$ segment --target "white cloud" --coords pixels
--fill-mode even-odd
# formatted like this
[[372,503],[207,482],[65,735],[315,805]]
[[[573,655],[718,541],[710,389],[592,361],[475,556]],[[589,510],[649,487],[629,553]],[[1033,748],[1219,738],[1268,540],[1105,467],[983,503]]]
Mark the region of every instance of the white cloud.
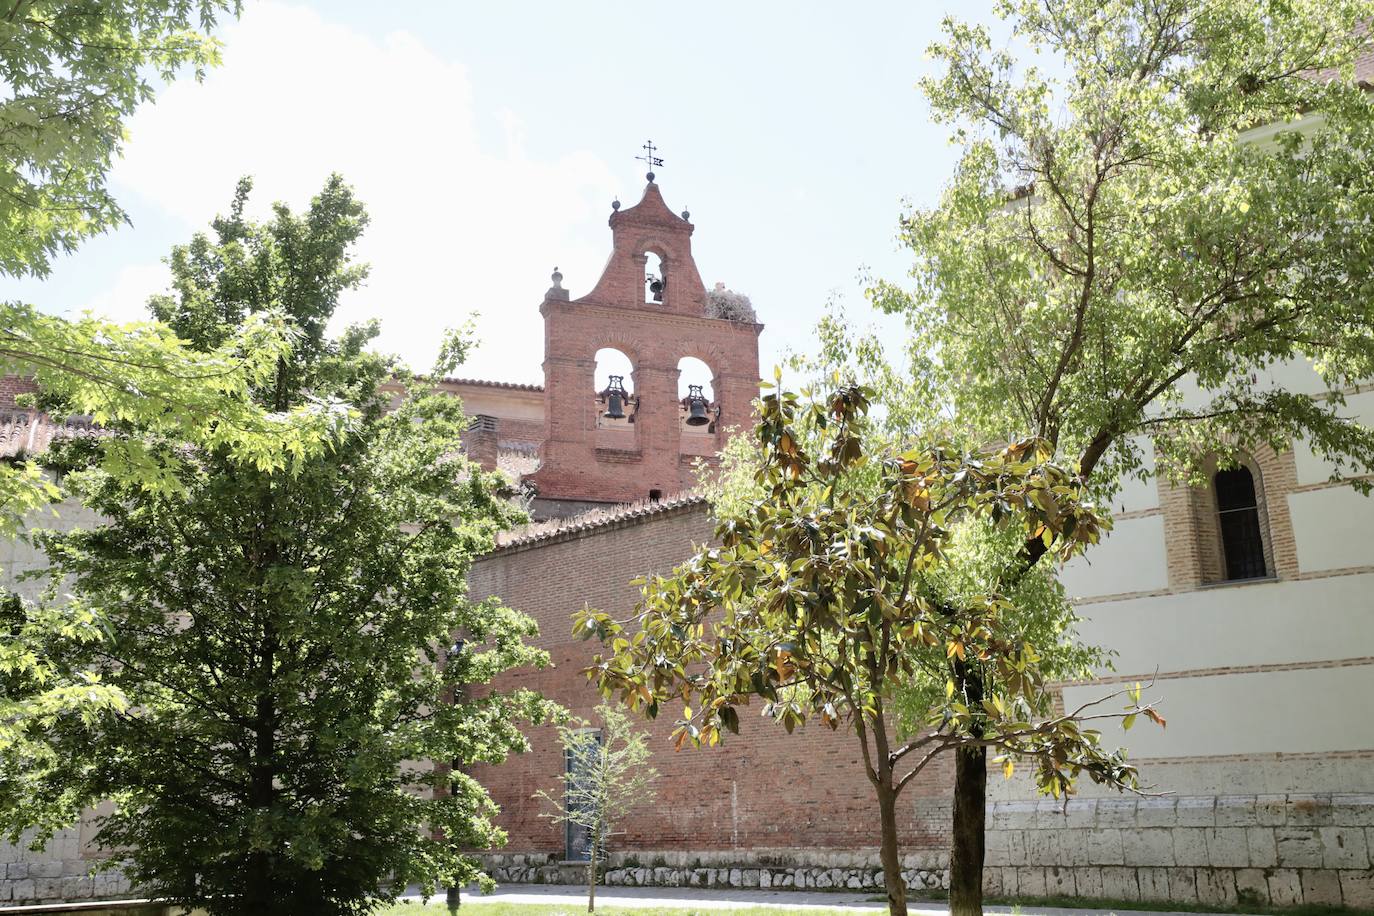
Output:
[[[255,179],[254,209],[260,216],[275,199],[302,207],[333,170],[344,175],[370,210],[371,223],[357,253],[373,267],[366,288],[346,298],[335,320],[341,324],[371,317],[382,318],[381,348],[400,353],[419,368],[429,365],[442,329],[479,310],[481,346],[464,372],[497,379],[538,380],[543,340],[537,307],[555,263],[562,268],[575,295],[593,284],[611,243],[605,221],[616,182],[605,162],[584,151],[546,162],[528,158],[519,113],[502,109],[493,127],[500,149],[483,149],[474,113],[474,88],[463,66],[440,58],[415,36],[401,31],[379,40],[326,20],[312,10],[270,3],[248,5],[242,20],[224,30],[224,64],[199,85],[189,80],[175,84],[132,119],[126,155],[113,176],[117,194],[141,198],[198,229],[228,206],[237,178],[248,173]],[[141,266],[124,270],[118,286],[152,278],[151,272]]]
[[148,320],[147,302],[152,295],[165,292],[169,289],[171,281],[170,271],[164,262],[133,264],[122,267],[112,282],[91,300],[83,304],[81,311],[89,311],[119,322],[140,321]]

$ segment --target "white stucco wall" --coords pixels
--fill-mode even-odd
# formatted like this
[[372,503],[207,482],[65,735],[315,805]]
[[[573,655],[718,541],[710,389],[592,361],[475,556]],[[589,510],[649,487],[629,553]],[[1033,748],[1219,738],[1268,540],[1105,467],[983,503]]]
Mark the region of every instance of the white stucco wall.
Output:
[[1159,590],[1168,587],[1168,573],[1164,545],[1162,515],[1117,520],[1110,534],[1084,555],[1069,562],[1061,572],[1061,579],[1071,598],[1079,598]]
[[1245,666],[1298,663],[1374,655],[1374,573],[1316,579],[1225,585],[1168,595],[1097,603],[1080,607],[1080,635],[1089,644],[1113,647],[1118,653],[1113,666],[1121,674],[1146,675],[1155,671],[1179,671]]
[[1300,573],[1305,573],[1374,565],[1374,497],[1364,497],[1346,485],[1289,494],[1288,501],[1296,543]]
[[[1374,716],[1369,715],[1369,698],[1374,695],[1374,665],[1357,665],[1346,667],[1301,669],[1160,680],[1151,691],[1168,721],[1167,728],[1157,728],[1141,718],[1128,733],[1113,729],[1113,743],[1128,747],[1132,758],[1183,757],[1273,753],[1304,753],[1374,749]],[[1065,706],[1069,709],[1107,692],[1101,684],[1065,688]]]
[[1133,444],[1141,453],[1143,470],[1149,475],[1144,480],[1134,477],[1124,480],[1119,491],[1113,499],[1111,509],[1114,515],[1137,512],[1157,508],[1159,503],[1158,484],[1154,477],[1155,463],[1153,446],[1148,437],[1138,436],[1132,439]]

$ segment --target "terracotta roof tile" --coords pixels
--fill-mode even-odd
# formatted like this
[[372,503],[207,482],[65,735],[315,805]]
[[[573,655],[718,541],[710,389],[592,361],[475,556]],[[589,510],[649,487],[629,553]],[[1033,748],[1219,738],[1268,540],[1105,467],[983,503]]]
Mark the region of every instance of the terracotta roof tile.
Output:
[[63,422],[57,422],[44,413],[14,409],[0,409],[0,458],[13,458],[40,454],[46,450],[52,441],[64,438],[98,436],[104,433],[87,417],[72,417]]
[[545,387],[541,384],[519,383],[480,379],[445,377],[440,382],[445,384],[468,385],[472,386],[529,391],[543,391]]
[[654,502],[640,501],[602,509],[595,509],[573,517],[536,522],[515,530],[498,535],[497,551],[529,545],[534,543],[574,536],[597,529],[622,525],[680,510],[708,505],[706,497],[700,493],[688,491],[681,494]]

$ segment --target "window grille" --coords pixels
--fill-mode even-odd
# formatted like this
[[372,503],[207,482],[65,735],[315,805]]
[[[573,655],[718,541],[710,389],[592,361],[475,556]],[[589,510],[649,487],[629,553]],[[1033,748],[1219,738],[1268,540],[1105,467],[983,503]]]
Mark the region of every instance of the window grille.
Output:
[[1215,475],[1214,486],[1218,510],[1221,543],[1227,581],[1266,577],[1268,573],[1254,478],[1249,469],[1242,467],[1219,472]]

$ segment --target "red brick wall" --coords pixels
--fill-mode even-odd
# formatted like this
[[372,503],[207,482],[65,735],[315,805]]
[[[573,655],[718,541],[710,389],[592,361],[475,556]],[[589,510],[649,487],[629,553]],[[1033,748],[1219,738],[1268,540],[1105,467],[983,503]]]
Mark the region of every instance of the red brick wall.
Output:
[[[848,849],[878,846],[879,836],[871,786],[864,775],[857,740],[851,733],[808,726],[790,736],[773,722],[745,713],[740,734],[716,748],[673,750],[668,739],[677,710],[667,709],[660,720],[649,725],[660,779],[658,800],[626,823],[627,834],[617,840],[617,850]],[[581,673],[598,645],[570,638],[570,616],[586,604],[623,614],[632,608],[638,592],[627,582],[640,574],[666,572],[689,556],[693,544],[708,541],[712,528],[703,506],[692,506],[502,551],[478,561],[470,577],[473,597],[500,595],[507,603],[535,617],[540,626],[539,645],[549,651],[555,666],[542,672],[515,672],[508,680],[536,689],[587,718],[600,699]],[[559,853],[563,848],[562,831],[543,818],[530,796],[539,789],[558,790],[564,765],[554,728],[540,728],[531,732],[533,750],[498,767],[478,767],[474,774],[489,788],[503,811],[498,822],[511,834],[507,852]],[[947,849],[949,770],[938,767],[908,788],[901,802],[904,851]]]
[[27,377],[11,375],[0,375],[0,409],[15,407],[15,397],[20,394],[36,392],[38,388],[31,378]]

